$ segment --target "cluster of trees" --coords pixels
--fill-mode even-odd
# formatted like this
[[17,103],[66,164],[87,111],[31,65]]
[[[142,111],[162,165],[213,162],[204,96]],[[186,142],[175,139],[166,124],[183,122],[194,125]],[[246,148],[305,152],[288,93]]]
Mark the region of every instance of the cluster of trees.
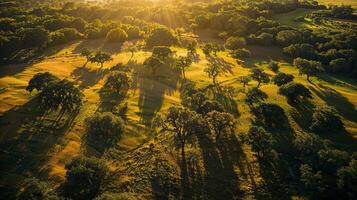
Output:
[[55,76],[50,73],[46,72],[44,73],[38,73],[33,76],[30,80],[28,85],[26,89],[30,92],[37,89],[38,95],[38,102],[40,107],[46,112],[59,111],[57,118],[58,122],[62,118],[65,113],[71,113],[79,109],[82,103],[82,99],[83,95],[79,89],[74,85],[74,83],[65,79],[61,80]]
[[94,52],[92,50],[85,48],[83,49],[82,49],[80,53],[81,55],[82,56],[86,58],[86,61],[84,65],[85,66],[89,63],[87,62],[95,63],[99,64],[101,67],[102,69],[105,62],[108,62],[113,60],[110,54],[109,54],[105,52],[100,51]]

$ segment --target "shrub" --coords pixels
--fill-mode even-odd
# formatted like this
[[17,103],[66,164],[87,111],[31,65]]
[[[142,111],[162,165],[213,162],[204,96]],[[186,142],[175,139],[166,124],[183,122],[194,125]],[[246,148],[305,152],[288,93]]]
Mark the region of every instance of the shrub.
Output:
[[121,43],[127,40],[128,38],[128,34],[123,30],[119,28],[115,28],[117,29],[113,29],[108,32],[106,38],[106,42],[121,42]]
[[340,118],[337,114],[337,113],[333,108],[329,107],[321,107],[315,109],[312,118],[312,122],[310,128],[313,132],[317,133],[321,133],[340,129],[344,126]]
[[275,85],[280,86],[281,86],[288,83],[293,81],[294,77],[293,75],[287,74],[280,72],[274,76],[272,80]]
[[114,145],[120,138],[124,130],[124,124],[123,120],[119,117],[116,116],[111,113],[107,112],[108,113],[97,113],[90,117],[86,119],[85,124],[86,122],[86,138],[85,136],[86,142],[90,145],[94,145],[94,146],[99,148],[105,146],[103,147]]
[[275,61],[271,60],[268,65],[269,69],[270,69],[274,72],[277,73],[279,70],[279,63]]
[[302,43],[300,42],[304,40],[303,39],[302,34],[297,31],[293,30],[285,30],[278,32],[278,34],[276,36],[276,40],[279,45],[286,46],[293,44]]

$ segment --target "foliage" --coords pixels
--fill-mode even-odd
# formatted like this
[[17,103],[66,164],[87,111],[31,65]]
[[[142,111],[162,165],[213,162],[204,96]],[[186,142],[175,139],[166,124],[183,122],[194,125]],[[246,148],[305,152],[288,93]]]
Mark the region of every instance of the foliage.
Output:
[[249,130],[247,134],[247,143],[251,145],[252,151],[256,154],[259,159],[269,158],[272,151],[272,138],[270,134],[266,132],[264,128],[257,126],[252,126]]
[[206,118],[211,129],[215,136],[216,141],[218,141],[219,137],[223,134],[221,133],[234,133],[235,125],[235,120],[233,116],[231,114],[223,112],[213,111],[208,113]]
[[86,142],[90,145],[94,145],[95,147],[110,146],[114,145],[120,138],[124,130],[124,123],[122,119],[121,118],[114,115],[111,113],[107,112],[105,113],[97,113],[90,117],[86,119]]
[[24,180],[22,185],[21,186],[20,191],[17,197],[18,200],[40,200],[44,199],[48,191],[47,186],[47,185],[36,178],[28,178]]
[[237,59],[241,59],[250,58],[251,56],[251,52],[249,50],[242,48],[244,49],[237,49],[233,51],[230,53],[233,58]]
[[300,43],[303,39],[302,35],[298,31],[292,30],[285,30],[278,32],[275,38],[278,44],[282,46],[288,46],[288,45]]
[[357,197],[357,172],[357,161],[356,159],[352,159],[349,164],[349,165],[338,170],[338,186],[342,193],[347,195],[346,196],[350,199],[353,199]]
[[105,192],[99,196],[93,200],[134,200],[137,198],[131,193],[115,193]]
[[168,58],[172,55],[172,52],[170,48],[165,46],[155,46],[153,47],[152,56],[154,56],[160,58],[162,60],[164,60]]
[[316,61],[308,60],[301,58],[295,58],[293,64],[299,69],[299,73],[301,74],[305,74],[307,76],[307,80],[310,81],[310,76],[315,76],[322,72],[323,70],[321,63],[321,62]]
[[289,74],[285,74],[285,73],[280,72],[274,76],[272,80],[275,85],[280,86],[281,86],[288,83],[293,81],[294,80],[294,76]]
[[304,164],[300,166],[300,180],[304,185],[304,187],[306,191],[312,198],[316,198],[320,196],[322,196],[323,193],[326,189],[326,187],[323,182],[323,178],[320,170],[316,174],[313,170],[309,165],[305,164]]
[[239,82],[242,83],[244,88],[245,88],[246,84],[247,86],[250,81],[251,81],[251,77],[249,76],[241,76],[239,79]]
[[146,44],[148,47],[161,46],[170,46],[175,44],[179,41],[177,39],[169,29],[165,27],[156,27],[151,33],[146,40]]
[[103,68],[103,64],[106,62],[108,62],[112,60],[113,60],[110,54],[103,52],[99,51],[95,53],[94,56],[91,57],[90,62],[97,63],[101,65],[101,68]]
[[257,81],[258,83],[257,88],[259,88],[262,82],[263,83],[269,83],[270,79],[269,80],[269,75],[262,70],[258,68],[255,68],[250,71],[251,72],[250,77],[251,75],[252,79]]
[[270,61],[268,65],[269,69],[270,69],[274,72],[276,73],[279,72],[279,63],[275,61],[271,60]]
[[27,91],[31,92],[35,89],[40,92],[47,88],[51,84],[59,80],[57,77],[52,74],[48,72],[43,72],[45,73],[38,73],[33,76],[30,80],[27,87],[26,88]]
[[184,79],[186,78],[185,73],[186,69],[191,66],[192,62],[192,59],[190,57],[186,56],[187,57],[180,56],[176,59],[176,63],[177,69],[178,67],[181,71]]
[[241,48],[246,45],[246,42],[244,38],[238,37],[230,37],[226,40],[225,45],[226,49],[232,50],[236,50],[240,48]]
[[83,65],[86,66],[88,62],[90,62],[93,56],[92,54],[94,53],[89,49],[87,48],[82,48],[84,49],[81,49],[80,55],[86,58],[86,63]]
[[272,128],[284,126],[286,126],[286,117],[285,112],[279,105],[270,103],[261,103],[252,108],[252,112],[255,116],[257,121],[258,122],[262,123],[265,127]]
[[66,170],[66,179],[64,185],[64,195],[73,199],[84,200],[88,199],[92,199],[98,195],[100,191],[103,186],[105,180],[109,174],[109,169],[104,160],[99,159],[92,157],[92,158],[80,156],[81,157],[76,157],[70,162],[65,166]]
[[104,85],[105,88],[112,92],[115,92],[121,95],[125,96],[126,93],[130,87],[131,80],[130,79],[127,74],[123,72],[116,71],[110,73]]
[[155,56],[151,56],[149,57],[145,60],[143,64],[151,69],[153,76],[156,73],[157,69],[164,65],[165,64],[164,61],[162,61],[159,57]]
[[315,109],[314,110],[314,111],[311,124],[310,129],[316,133],[319,133],[326,134],[325,132],[336,130],[343,128],[343,124],[340,118],[337,114],[337,113],[333,108],[329,107],[320,107]]
[[246,97],[245,101],[250,105],[252,105],[256,103],[259,103],[265,100],[266,98],[267,100],[268,95],[264,92],[259,89],[260,88],[255,87],[250,89],[249,89],[246,95]]
[[280,86],[278,93],[287,97],[287,99],[291,102],[295,102],[295,103],[300,101],[300,99],[312,98],[310,90],[308,89],[303,85],[299,83],[290,82]]
[[123,29],[117,28],[115,29],[113,29],[109,31],[106,37],[106,42],[119,42],[121,43],[127,40],[128,39],[128,35]]

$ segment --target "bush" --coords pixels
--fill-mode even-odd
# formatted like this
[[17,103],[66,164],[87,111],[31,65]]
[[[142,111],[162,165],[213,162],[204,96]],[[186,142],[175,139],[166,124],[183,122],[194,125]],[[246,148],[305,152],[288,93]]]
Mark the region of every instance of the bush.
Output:
[[312,98],[311,93],[305,86],[299,83],[290,82],[290,83],[285,84],[280,87],[278,93],[281,95],[285,95],[283,96],[287,97],[288,101],[292,102],[296,102],[295,103],[300,101],[300,99]]
[[287,55],[292,57],[295,58],[299,57],[307,59],[314,59],[318,58],[318,53],[314,47],[315,46],[313,46],[309,44],[293,44],[289,46],[284,48],[283,47],[283,52]]
[[168,58],[171,54],[172,56],[172,52],[170,48],[165,46],[156,46],[153,48],[152,55],[157,57],[163,60],[166,58]]
[[104,160],[99,159],[95,158],[90,158],[81,156],[75,158],[69,163],[65,165],[66,171],[66,179],[64,185],[64,196],[73,199],[83,200],[92,199],[99,194],[100,190],[103,186],[104,181],[107,177],[109,173],[109,169]]
[[310,128],[313,132],[317,133],[321,133],[336,130],[343,128],[343,124],[340,117],[338,116],[336,111],[333,108],[329,107],[320,107],[322,108],[318,108],[314,109],[314,112],[312,116],[312,122]]
[[98,148],[110,146],[114,145],[120,138],[124,130],[124,123],[122,119],[121,118],[114,115],[111,113],[107,112],[105,113],[97,113],[90,117],[86,119],[85,124],[86,122],[86,138],[85,136],[86,142],[90,145],[92,145]]
[[268,65],[269,69],[276,73],[279,71],[279,63],[275,61],[271,60]]
[[281,86],[288,83],[293,81],[294,77],[293,75],[287,74],[280,72],[278,74],[274,76],[272,80],[275,85],[280,86]]
[[226,40],[225,44],[225,48],[229,49],[230,50],[236,50],[240,48],[241,48],[246,45],[246,42],[244,38],[240,37],[230,37]]
[[127,40],[128,38],[128,34],[123,30],[119,28],[115,28],[117,29],[113,29],[108,32],[106,38],[106,42],[121,42],[121,43]]
[[178,40],[177,39],[169,29],[165,27],[159,27],[155,29],[154,29],[151,33],[146,40],[146,44],[148,47],[161,46],[170,46],[176,44],[177,44]]
[[253,35],[250,35],[248,41],[251,45],[252,44],[267,46],[272,45],[274,41],[274,36],[271,34],[264,32],[257,36]]

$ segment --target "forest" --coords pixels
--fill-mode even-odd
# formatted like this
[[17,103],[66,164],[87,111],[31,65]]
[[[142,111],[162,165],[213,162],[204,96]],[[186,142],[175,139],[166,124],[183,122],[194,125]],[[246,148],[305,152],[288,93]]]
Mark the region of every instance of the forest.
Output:
[[241,199],[274,200],[313,200],[330,199],[357,200],[357,1],[351,0],[86,0],[1,0],[0,5],[0,200],[144,200],[148,199],[219,200]]

